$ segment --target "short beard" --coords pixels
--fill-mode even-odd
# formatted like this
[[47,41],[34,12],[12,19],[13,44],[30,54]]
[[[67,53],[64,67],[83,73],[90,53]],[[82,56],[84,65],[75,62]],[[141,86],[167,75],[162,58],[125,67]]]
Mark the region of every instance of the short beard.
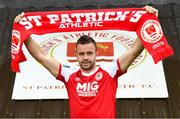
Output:
[[95,64],[95,62],[93,62],[91,66],[87,68],[85,68],[81,65],[80,64],[81,69],[87,71],[93,69],[93,68]]

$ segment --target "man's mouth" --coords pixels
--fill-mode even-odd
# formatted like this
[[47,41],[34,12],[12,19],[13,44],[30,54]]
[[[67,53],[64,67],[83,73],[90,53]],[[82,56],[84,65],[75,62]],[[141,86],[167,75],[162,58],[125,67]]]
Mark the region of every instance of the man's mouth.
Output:
[[83,65],[87,65],[91,63],[89,62],[82,62]]

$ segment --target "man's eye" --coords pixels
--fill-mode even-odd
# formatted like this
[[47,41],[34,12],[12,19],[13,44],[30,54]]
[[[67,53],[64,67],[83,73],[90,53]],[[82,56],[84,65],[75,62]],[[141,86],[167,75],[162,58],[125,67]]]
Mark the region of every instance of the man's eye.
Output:
[[92,55],[94,53],[92,52],[87,52],[87,55]]
[[85,54],[83,53],[79,53],[80,56],[83,56]]

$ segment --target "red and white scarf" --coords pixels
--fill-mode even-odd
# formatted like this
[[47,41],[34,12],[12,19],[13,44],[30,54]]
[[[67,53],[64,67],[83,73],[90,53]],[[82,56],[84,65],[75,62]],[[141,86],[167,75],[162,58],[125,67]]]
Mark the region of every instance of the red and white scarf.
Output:
[[97,30],[121,30],[132,31],[136,32],[142,43],[146,49],[150,54],[153,58],[155,63],[173,54],[173,49],[169,46],[163,33],[162,29],[158,20],[156,16],[152,14],[147,13],[144,9],[138,8],[125,8],[123,9],[110,9],[88,10],[84,10],[62,11],[38,12],[27,12],[19,23],[14,23],[13,27],[12,36],[11,50],[12,60],[12,70],[16,72],[20,71],[19,67],[19,63],[26,60],[22,50],[22,45],[24,41],[28,39],[31,34],[37,34],[39,35],[47,33],[64,32],[76,31]]

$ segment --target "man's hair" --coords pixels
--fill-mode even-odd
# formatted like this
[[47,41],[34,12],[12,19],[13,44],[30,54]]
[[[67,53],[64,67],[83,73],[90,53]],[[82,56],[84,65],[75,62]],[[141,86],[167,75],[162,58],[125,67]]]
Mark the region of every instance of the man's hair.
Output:
[[81,36],[78,40],[77,39],[76,46],[77,49],[77,45],[80,44],[84,44],[93,43],[96,49],[97,49],[96,41],[91,37],[86,35]]

